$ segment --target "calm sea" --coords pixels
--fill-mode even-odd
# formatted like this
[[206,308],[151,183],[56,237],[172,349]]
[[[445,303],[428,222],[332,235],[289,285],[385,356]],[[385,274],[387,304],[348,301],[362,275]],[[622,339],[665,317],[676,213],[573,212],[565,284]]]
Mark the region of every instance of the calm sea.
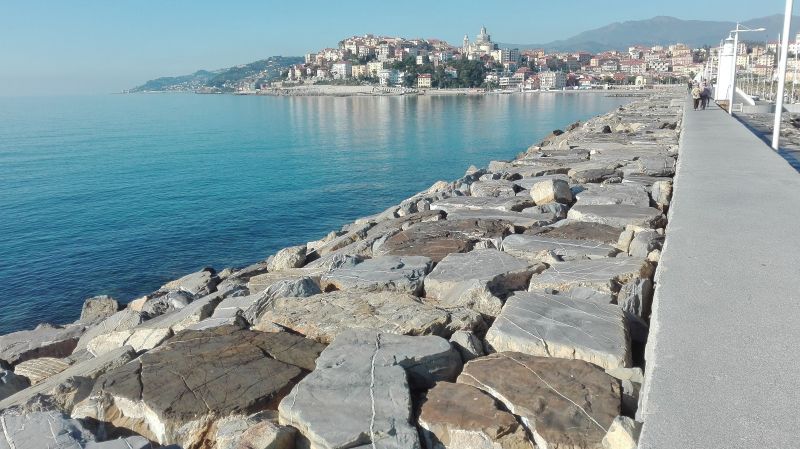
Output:
[[279,248],[316,239],[354,219],[381,211],[441,179],[452,180],[461,176],[469,165],[485,166],[491,159],[509,159],[554,129],[605,112],[627,101],[602,94],[403,98],[288,98],[168,94],[41,98],[0,98],[0,334],[34,326],[40,322],[64,323],[77,319],[84,298],[104,293],[126,301],[156,289],[166,281],[205,267],[242,266],[265,258]]

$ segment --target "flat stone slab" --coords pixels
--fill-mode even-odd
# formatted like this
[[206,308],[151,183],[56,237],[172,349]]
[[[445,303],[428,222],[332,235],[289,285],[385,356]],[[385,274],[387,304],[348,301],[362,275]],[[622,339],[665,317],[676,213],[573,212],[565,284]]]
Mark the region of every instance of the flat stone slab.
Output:
[[76,346],[79,339],[86,327],[80,325],[72,325],[64,327],[42,324],[34,329],[16,332],[0,336],[0,363],[4,362],[12,366],[24,361],[40,357],[50,357],[61,358],[70,355]]
[[655,208],[634,206],[623,204],[617,205],[576,205],[572,207],[568,213],[567,218],[572,220],[598,223],[620,228],[630,225],[656,228],[662,226],[665,220],[661,211]]
[[458,379],[458,383],[470,385],[486,392],[502,403],[510,412],[519,417],[534,437],[537,447],[544,448],[564,448],[603,449],[602,441],[615,418],[620,414],[621,390],[619,381],[607,374],[601,369],[584,361],[537,357],[515,352],[504,352],[473,360],[467,364]]
[[45,357],[26,361],[19,364],[15,367],[14,374],[27,378],[32,385],[38,384],[46,379],[67,369],[71,364],[68,360]]
[[515,196],[515,182],[504,180],[495,180],[477,181],[470,185],[470,194],[474,197],[511,197]]
[[128,362],[135,357],[135,353],[131,347],[125,346],[99,356],[75,364],[35,385],[20,391],[0,401],[0,410],[15,407],[26,407],[31,404],[40,403],[51,404],[56,407],[67,412],[71,411],[74,404],[84,398],[92,388],[95,379],[104,373]]
[[95,441],[94,436],[78,421],[67,417],[56,411],[44,411],[24,414],[6,413],[0,415],[0,428],[3,432],[0,442],[0,449],[144,449],[148,449],[152,446],[149,441],[139,435],[100,443]]
[[316,369],[298,384],[279,405],[280,424],[296,427],[313,448],[326,449],[339,449],[365,447],[384,449],[420,449],[417,428],[411,422],[411,402],[409,382],[430,387],[434,381],[451,380],[461,367],[460,358],[447,341],[437,337],[416,337],[402,336],[364,329],[344,332],[319,356]]
[[616,244],[623,229],[603,224],[579,221],[566,220],[562,226],[560,223],[551,229],[545,231],[542,235],[552,238],[557,238],[575,240],[586,240],[599,242],[607,244]]
[[90,341],[99,336],[108,334],[114,332],[131,330],[142,323],[144,319],[141,313],[131,309],[125,309],[115,313],[92,326],[88,327],[85,332],[79,339],[75,349],[76,351],[81,350],[86,348]]
[[532,198],[518,197],[500,197],[502,198],[488,197],[457,196],[433,202],[430,206],[432,210],[444,210],[448,215],[453,212],[467,210],[481,210],[486,209],[509,212],[514,211],[518,211],[534,205]]
[[400,256],[415,255],[428,257],[436,264],[449,254],[454,253],[461,253],[471,251],[478,242],[492,242],[498,246],[503,237],[512,232],[514,225],[509,221],[493,219],[455,219],[451,217],[447,220],[423,223],[412,226],[407,229],[392,236],[375,248],[375,255],[391,255]]
[[555,291],[562,293],[569,292],[578,288],[586,288],[615,296],[620,290],[621,286],[640,279],[651,279],[653,274],[653,268],[645,259],[632,257],[617,257],[605,259],[573,261],[554,265],[541,273],[532,277],[528,290],[532,292]]
[[501,312],[486,335],[486,342],[495,352],[518,352],[537,356],[584,360],[607,369],[631,366],[630,340],[623,310],[614,304],[600,304],[551,294],[520,292],[509,297]]
[[497,250],[488,249],[474,251],[464,254],[452,254],[443,259],[426,278],[424,287],[427,297],[438,299],[442,304],[452,307],[468,307],[485,314],[494,316],[500,312],[502,301],[497,298],[515,290],[523,290],[534,272],[533,264],[527,261]]
[[432,264],[431,259],[421,256],[384,256],[366,260],[354,266],[347,266],[335,269],[321,277],[320,284],[323,291],[358,289],[366,291],[395,291],[413,294],[419,294],[422,288],[425,275],[431,270]]
[[274,284],[283,281],[297,281],[308,276],[318,283],[321,275],[327,270],[323,269],[317,269],[301,268],[299,269],[289,269],[278,272],[271,272],[258,275],[251,277],[246,284],[251,294],[259,293],[264,291]]
[[131,347],[138,352],[147,351],[156,347],[173,335],[171,329],[167,328],[140,328],[138,327],[127,330],[113,332],[96,337],[88,343],[86,348],[88,352],[95,356],[107,353],[126,345]]
[[76,406],[72,413],[74,418],[90,418],[108,422],[114,426],[126,428],[161,444],[178,444],[184,447],[195,447],[201,443],[217,419],[236,413],[246,414],[275,407],[292,386],[305,375],[306,370],[291,363],[300,360],[308,368],[309,357],[315,357],[321,348],[316,343],[285,333],[273,334],[250,331],[228,326],[204,331],[184,331],[167,342],[158,350],[146,353],[137,359],[107,373],[98,380],[90,396]]
[[[519,212],[488,209],[471,209],[469,210],[457,210],[448,213],[448,220],[473,220],[477,219],[486,220],[502,220],[512,223],[514,227],[528,228],[536,226],[546,226],[554,223],[560,219],[555,214],[539,213]],[[533,207],[532,203],[529,207]]]
[[271,322],[324,343],[330,343],[339,333],[352,328],[364,328],[377,329],[387,333],[418,335],[435,335],[448,336],[458,329],[474,330],[483,326],[483,321],[477,313],[461,308],[447,310],[437,303],[422,300],[412,295],[399,292],[338,291],[307,298],[280,298],[275,300],[271,307],[261,317],[258,323]]
[[521,188],[525,190],[529,190],[536,184],[543,181],[550,180],[562,180],[567,182],[571,181],[568,175],[562,174],[557,174],[553,175],[549,175],[534,177],[528,177],[520,179],[513,181],[514,184]]
[[449,449],[465,448],[476,449],[514,449],[533,448],[533,443],[528,439],[524,427],[519,424],[513,415],[498,408],[493,398],[477,388],[463,384],[441,382],[428,392],[422,406],[419,422],[427,448],[441,447]]
[[204,296],[214,291],[216,286],[220,282],[214,270],[209,268],[206,268],[198,272],[192,273],[170,282],[162,286],[160,290],[182,291],[196,297]]
[[514,234],[507,237],[503,240],[503,251],[516,257],[533,261],[541,260],[541,252],[552,252],[564,260],[594,259],[611,257],[619,252],[615,247],[607,244],[585,240],[574,240],[551,238],[545,236],[533,235]]
[[642,207],[650,207],[650,198],[644,187],[634,184],[619,184],[597,185],[588,184],[586,189],[576,194],[576,201],[575,205],[579,206],[590,205],[617,205],[621,204]]

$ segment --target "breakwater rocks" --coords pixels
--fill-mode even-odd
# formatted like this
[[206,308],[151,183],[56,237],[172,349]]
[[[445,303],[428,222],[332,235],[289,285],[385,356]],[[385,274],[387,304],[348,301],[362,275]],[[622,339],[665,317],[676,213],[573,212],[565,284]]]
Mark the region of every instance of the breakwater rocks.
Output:
[[80,320],[67,326],[45,326],[0,337],[0,448],[142,448],[157,445],[188,449],[233,448],[391,448],[404,449],[635,448],[639,425],[635,420],[651,304],[677,159],[681,112],[678,92],[662,92],[552,135],[512,161],[494,161],[485,169],[472,168],[456,182],[441,182],[375,216],[360,219],[317,241],[284,249],[264,261],[241,269],[201,269],[124,306],[108,296],[87,299]]

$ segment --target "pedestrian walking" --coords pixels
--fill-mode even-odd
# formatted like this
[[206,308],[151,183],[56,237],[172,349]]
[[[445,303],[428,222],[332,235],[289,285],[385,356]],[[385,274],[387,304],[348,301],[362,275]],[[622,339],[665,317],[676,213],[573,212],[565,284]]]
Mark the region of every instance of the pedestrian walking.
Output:
[[695,84],[691,92],[693,101],[694,110],[697,110],[700,104],[702,91],[700,87],[700,86]]
[[704,82],[702,89],[700,96],[701,96],[701,110],[705,110],[710,100],[711,94],[710,87],[706,84]]
[[688,93],[691,94],[693,86],[693,83],[690,79],[687,84],[688,89]]

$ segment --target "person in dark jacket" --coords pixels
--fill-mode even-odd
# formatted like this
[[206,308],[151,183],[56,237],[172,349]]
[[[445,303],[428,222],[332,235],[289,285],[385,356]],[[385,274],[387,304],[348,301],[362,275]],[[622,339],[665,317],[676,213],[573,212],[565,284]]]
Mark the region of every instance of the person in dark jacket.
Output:
[[700,104],[701,102],[701,109],[705,110],[710,100],[711,95],[711,91],[709,86],[707,84],[703,84],[703,85],[700,96],[701,98]]

